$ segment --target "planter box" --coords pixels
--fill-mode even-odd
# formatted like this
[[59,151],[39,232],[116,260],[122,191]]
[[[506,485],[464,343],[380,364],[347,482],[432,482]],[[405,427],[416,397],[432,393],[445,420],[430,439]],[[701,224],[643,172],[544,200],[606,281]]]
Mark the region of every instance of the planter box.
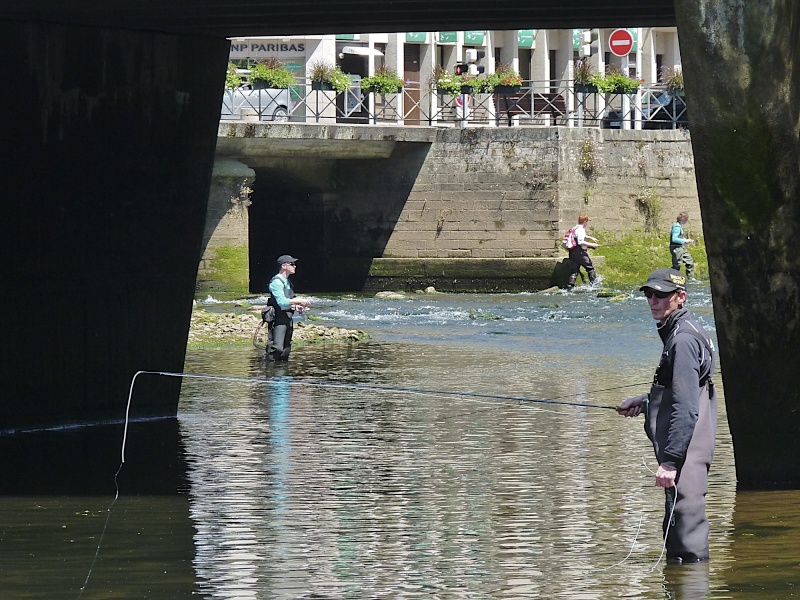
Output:
[[398,86],[397,90],[393,92],[380,92],[375,90],[371,88],[362,88],[362,92],[365,93],[371,93],[382,94],[384,95],[388,93],[396,93],[400,94],[403,93],[403,86]]
[[574,83],[574,91],[577,93],[597,93],[598,90],[596,86],[592,84],[582,83]]
[[451,90],[449,89],[437,88],[437,93],[441,95],[458,96],[460,92],[460,94],[472,94],[474,90],[473,86],[464,85],[460,86],[460,91]]
[[495,94],[506,95],[515,94],[520,92],[521,86],[519,85],[514,85],[510,86],[506,85],[496,85],[493,90]]
[[257,80],[251,82],[252,89],[256,90],[261,89],[289,89],[287,88],[277,88],[264,80]]
[[330,91],[334,91],[334,87],[330,82],[324,81],[311,81],[311,89],[314,90]]

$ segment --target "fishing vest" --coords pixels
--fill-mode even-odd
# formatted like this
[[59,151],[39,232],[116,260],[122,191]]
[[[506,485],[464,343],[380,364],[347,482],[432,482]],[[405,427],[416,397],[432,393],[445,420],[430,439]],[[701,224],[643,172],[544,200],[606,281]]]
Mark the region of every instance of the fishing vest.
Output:
[[[284,308],[279,305],[271,294],[267,304],[275,308],[277,322],[282,322],[281,316],[286,316],[291,317],[295,311],[294,307]],[[276,274],[270,281],[270,284],[277,279],[281,280],[283,284],[285,298],[292,299],[295,295],[291,282],[287,279],[283,279]]]

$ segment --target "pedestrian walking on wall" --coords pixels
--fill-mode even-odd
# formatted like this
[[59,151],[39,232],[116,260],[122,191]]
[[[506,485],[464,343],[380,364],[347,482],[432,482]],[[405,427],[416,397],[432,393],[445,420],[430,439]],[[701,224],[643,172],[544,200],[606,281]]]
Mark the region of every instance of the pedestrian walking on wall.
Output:
[[588,253],[587,249],[592,248],[597,248],[599,244],[596,238],[589,236],[586,232],[586,227],[589,221],[588,215],[583,214],[579,216],[577,225],[571,228],[563,238],[562,245],[569,253],[569,259],[571,270],[567,286],[568,291],[574,287],[582,266],[584,268],[588,276],[590,283],[594,283],[596,279],[596,272],[591,259]]
[[670,251],[672,259],[672,268],[676,270],[680,271],[682,264],[685,268],[687,278],[694,279],[694,262],[693,258],[686,248],[687,244],[693,243],[695,240],[685,237],[684,226],[688,220],[688,213],[682,212],[676,216],[676,221],[672,226],[670,234]]
[[655,475],[655,485],[665,489],[665,513],[662,526],[668,561],[685,563],[703,561],[709,559],[709,524],[705,510],[708,487],[708,474],[713,456],[717,423],[717,398],[713,381],[715,348],[712,341],[691,312],[686,307],[686,277],[676,269],[662,268],[652,272],[642,287],[663,344],[663,352],[649,393],[624,400],[617,410],[625,417],[635,417],[644,413],[646,434],[652,443],[658,465]]
[[296,263],[298,259],[290,255],[282,255],[277,260],[279,271],[270,281],[269,287],[270,295],[268,302],[275,310],[275,317],[270,331],[267,349],[267,359],[271,361],[287,361],[290,355],[293,332],[293,318],[295,311],[301,313],[307,308],[311,306],[311,301],[304,298],[296,297],[289,277],[296,272]]

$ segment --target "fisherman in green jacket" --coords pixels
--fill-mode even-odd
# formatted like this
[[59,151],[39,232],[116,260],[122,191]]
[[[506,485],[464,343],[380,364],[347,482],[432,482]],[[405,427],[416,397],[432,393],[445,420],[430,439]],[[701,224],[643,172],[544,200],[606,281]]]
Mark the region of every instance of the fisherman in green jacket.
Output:
[[689,279],[694,279],[694,262],[692,257],[686,248],[687,244],[694,243],[693,239],[686,238],[683,227],[688,222],[688,213],[682,212],[677,215],[676,221],[672,226],[670,236],[670,252],[672,259],[672,268],[676,270],[680,271],[681,265],[685,265],[686,274]]

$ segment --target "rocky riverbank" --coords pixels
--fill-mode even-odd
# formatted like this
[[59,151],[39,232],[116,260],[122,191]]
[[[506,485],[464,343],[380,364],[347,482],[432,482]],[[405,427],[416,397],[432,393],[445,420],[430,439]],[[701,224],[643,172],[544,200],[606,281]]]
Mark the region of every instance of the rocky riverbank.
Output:
[[[250,311],[226,312],[210,311],[195,307],[192,313],[188,342],[189,346],[253,345],[254,332],[261,321],[260,307],[252,307]],[[368,333],[358,330],[324,326],[310,321],[298,321],[295,325],[293,344],[329,342],[355,342],[368,338]],[[257,343],[264,343],[261,338]]]

